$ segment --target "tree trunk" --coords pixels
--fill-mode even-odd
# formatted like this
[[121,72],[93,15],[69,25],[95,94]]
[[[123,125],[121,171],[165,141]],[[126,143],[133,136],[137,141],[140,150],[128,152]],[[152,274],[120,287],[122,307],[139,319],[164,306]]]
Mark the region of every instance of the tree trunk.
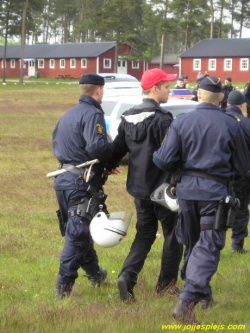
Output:
[[165,41],[165,35],[163,32],[162,36],[161,51],[160,66],[161,69],[163,69],[164,63],[164,57]]
[[211,19],[210,34],[210,39],[214,38],[213,37],[214,25],[214,11],[213,0],[210,0],[211,6],[210,4],[211,14]]
[[4,43],[4,47],[3,64],[3,78],[2,82],[5,83],[6,79],[6,54],[7,50],[8,36],[9,21],[10,7],[11,7],[9,2],[8,5],[9,5],[6,12],[6,19],[5,30]]
[[[162,70],[164,66],[164,61],[165,45],[165,35],[163,32],[162,37],[161,50],[160,67]],[[168,0],[166,0],[165,3],[165,8],[163,16],[164,20],[165,22],[167,18],[168,6]]]
[[23,4],[22,22],[22,27],[21,44],[21,61],[20,78],[20,83],[23,83],[23,73],[24,55],[25,37],[26,19],[26,14],[29,0],[25,0],[25,2]]

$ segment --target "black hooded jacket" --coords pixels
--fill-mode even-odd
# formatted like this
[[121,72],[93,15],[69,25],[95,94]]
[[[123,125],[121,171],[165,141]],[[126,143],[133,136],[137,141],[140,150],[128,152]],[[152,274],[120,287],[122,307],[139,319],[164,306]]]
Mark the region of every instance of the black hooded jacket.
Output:
[[149,199],[151,194],[155,188],[164,182],[170,180],[170,175],[158,168],[153,161],[153,154],[161,145],[165,137],[173,118],[171,113],[161,108],[159,104],[154,99],[145,98],[141,104],[123,113],[121,117],[121,122],[118,129],[118,133],[114,141],[114,154],[112,160],[119,160],[129,152],[129,164],[127,182],[127,191],[134,197],[140,199]]

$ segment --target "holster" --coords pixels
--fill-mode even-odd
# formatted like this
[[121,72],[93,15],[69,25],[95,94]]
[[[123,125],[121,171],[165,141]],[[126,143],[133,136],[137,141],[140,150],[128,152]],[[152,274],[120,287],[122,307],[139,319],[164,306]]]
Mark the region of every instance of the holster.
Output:
[[104,194],[103,190],[96,191],[94,187],[90,185],[87,190],[91,196],[90,198],[86,197],[82,198],[81,201],[71,203],[70,207],[77,204],[77,210],[70,213],[69,214],[69,218],[74,216],[77,215],[85,218],[91,221],[93,217],[97,214],[100,209],[100,206],[103,206],[108,195]]
[[62,237],[64,237],[65,236],[66,228],[67,221],[63,221],[63,219],[60,209],[56,211],[57,217],[58,217],[59,227]]

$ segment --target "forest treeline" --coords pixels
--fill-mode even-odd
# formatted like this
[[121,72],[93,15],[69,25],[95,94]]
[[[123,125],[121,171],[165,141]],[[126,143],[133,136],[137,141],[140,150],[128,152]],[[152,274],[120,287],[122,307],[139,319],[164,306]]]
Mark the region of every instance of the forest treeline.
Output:
[[6,44],[14,38],[21,38],[23,32],[24,44],[51,43],[77,43],[99,41],[116,41],[118,46],[126,42],[139,51],[143,59],[148,60],[155,56],[160,54],[162,42],[164,40],[164,53],[181,53],[203,39],[208,38],[241,38],[243,27],[250,28],[250,0],[142,0],[0,0],[0,33],[2,44]]

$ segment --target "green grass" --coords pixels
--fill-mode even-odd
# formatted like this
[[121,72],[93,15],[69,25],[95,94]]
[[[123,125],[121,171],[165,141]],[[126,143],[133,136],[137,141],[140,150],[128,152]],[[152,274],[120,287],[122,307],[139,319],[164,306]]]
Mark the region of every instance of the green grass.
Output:
[[[101,288],[92,288],[87,279],[83,277],[84,272],[80,270],[72,295],[68,300],[54,300],[54,289],[59,266],[59,257],[65,240],[60,236],[56,215],[57,205],[53,188],[53,180],[45,177],[47,173],[56,170],[58,165],[52,151],[51,134],[60,116],[78,102],[79,92],[77,85],[59,84],[19,84],[9,83],[5,86],[0,85],[0,170],[1,174],[0,247],[0,332],[8,333],[25,332],[23,333],[100,332],[114,333],[119,332],[182,332],[183,328],[170,328],[162,329],[162,325],[177,325],[171,314],[177,300],[167,295],[160,297],[155,294],[154,289],[160,268],[160,261],[163,242],[163,237],[157,238],[147,259],[135,290],[136,302],[132,304],[120,304],[117,286],[117,276],[128,253],[135,234],[135,211],[133,201],[125,189],[127,165],[121,166],[122,173],[116,176],[110,176],[105,187],[109,211],[133,210],[134,216],[127,236],[117,247],[106,249],[96,246],[101,266],[107,268],[109,274],[107,280]],[[250,302],[249,255],[231,255],[230,230],[227,235],[227,244],[222,252],[219,268],[212,281],[212,286],[216,303],[215,307],[204,312],[197,306],[197,316],[203,325],[246,325],[245,329],[233,330],[237,332],[250,332],[250,318],[249,314]],[[205,332],[213,332],[217,330],[207,327]],[[246,241],[246,247],[250,248],[250,237]],[[181,279],[178,286],[183,287]],[[220,331],[231,331],[226,328]],[[162,234],[161,227],[158,232]]]

